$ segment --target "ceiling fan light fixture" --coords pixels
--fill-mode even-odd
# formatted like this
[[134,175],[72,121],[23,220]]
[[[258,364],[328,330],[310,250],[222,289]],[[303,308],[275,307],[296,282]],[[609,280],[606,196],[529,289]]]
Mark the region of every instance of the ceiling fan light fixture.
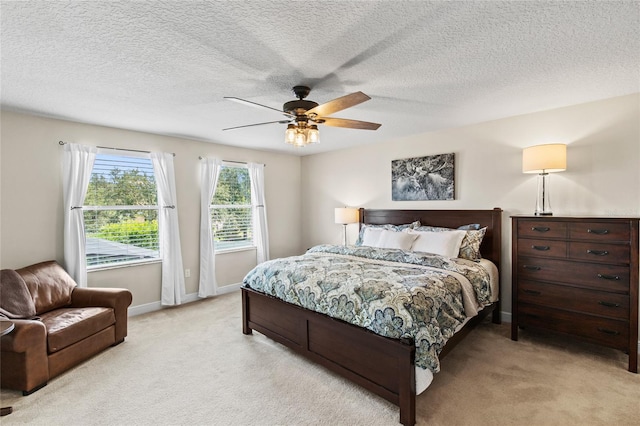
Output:
[[298,129],[298,130],[295,136],[295,140],[294,145],[298,147],[302,147],[308,144],[307,139],[307,138],[305,133],[303,129]]
[[307,139],[308,143],[319,143],[320,141],[319,131],[317,127],[317,125],[311,125],[308,130]]
[[285,132],[285,142],[289,144],[294,144],[296,140],[296,125],[294,124],[288,124],[287,128]]
[[308,125],[304,120],[296,123],[289,123],[285,132],[285,142],[298,147],[303,147],[312,143],[319,143],[320,141],[317,125]]

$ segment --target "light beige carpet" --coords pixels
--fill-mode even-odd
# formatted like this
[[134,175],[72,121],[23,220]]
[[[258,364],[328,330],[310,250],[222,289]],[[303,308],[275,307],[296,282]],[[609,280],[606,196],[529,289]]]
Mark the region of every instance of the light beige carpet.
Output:
[[[251,336],[242,335],[240,293],[235,293],[131,318],[126,342],[110,349],[51,381],[46,387],[25,398],[15,391],[1,390],[1,406],[13,405],[14,413],[0,419],[3,425],[25,424],[40,425],[396,425],[399,419],[397,407],[297,355],[256,332]],[[417,420],[420,425],[626,425],[640,424],[640,376],[627,372],[627,358],[623,353],[523,330],[519,343],[509,340],[509,324],[497,325],[486,322],[477,328],[443,360],[442,369],[429,389],[417,397]]]

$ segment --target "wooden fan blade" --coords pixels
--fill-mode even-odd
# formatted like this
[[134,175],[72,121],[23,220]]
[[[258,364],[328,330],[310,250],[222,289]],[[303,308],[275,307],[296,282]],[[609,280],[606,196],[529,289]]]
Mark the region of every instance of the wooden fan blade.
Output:
[[286,124],[291,122],[291,120],[281,120],[279,121],[275,121],[259,123],[246,125],[239,126],[227,128],[222,129],[223,131],[237,129],[241,128],[257,126],[271,124],[277,123],[280,124]]
[[225,99],[239,103],[244,104],[255,107],[264,108],[265,108],[276,111],[286,116],[295,117],[295,115],[288,113],[276,108],[271,107],[254,102],[235,97],[224,97],[224,100]]
[[318,122],[328,126],[337,127],[351,128],[355,129],[376,130],[382,125],[377,123],[338,118],[324,117],[322,118],[317,118]]
[[318,116],[327,116],[342,110],[356,105],[371,99],[369,96],[361,92],[356,92],[351,94],[340,97],[317,106],[306,112],[307,115],[314,114]]

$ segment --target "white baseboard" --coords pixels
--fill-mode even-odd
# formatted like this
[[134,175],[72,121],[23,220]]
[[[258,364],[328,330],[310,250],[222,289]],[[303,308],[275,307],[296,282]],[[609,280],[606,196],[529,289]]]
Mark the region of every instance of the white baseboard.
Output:
[[217,295],[227,294],[236,291],[240,290],[242,283],[235,283],[237,284],[233,284],[224,286],[217,288]]
[[[128,316],[134,316],[160,310],[164,308],[159,301],[128,308]],[[221,295],[231,293],[240,290],[242,283],[237,283],[220,287],[217,290],[217,295]],[[201,300],[203,299],[197,296],[197,293],[192,293],[185,296],[183,304]],[[512,323],[512,314],[509,312],[501,311],[501,320],[506,323]],[[638,342],[638,350],[640,353],[640,339]]]
[[[145,314],[151,312],[158,311],[165,308],[171,308],[176,306],[165,307],[158,301],[149,303],[128,308],[128,316],[130,317]],[[231,293],[237,291],[241,288],[242,283],[233,284],[224,286],[217,288],[217,295],[221,295]],[[186,294],[183,300],[182,304],[203,300],[203,298],[198,297],[197,293]]]

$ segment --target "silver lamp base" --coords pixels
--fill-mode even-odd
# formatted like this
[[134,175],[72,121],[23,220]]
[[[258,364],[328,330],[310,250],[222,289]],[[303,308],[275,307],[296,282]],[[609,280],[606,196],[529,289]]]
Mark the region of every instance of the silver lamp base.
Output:
[[347,247],[347,235],[346,230],[347,224],[343,224],[343,246]]
[[550,179],[549,173],[540,173],[538,176],[538,183],[535,213],[533,213],[537,216],[552,216],[549,193],[549,177]]

